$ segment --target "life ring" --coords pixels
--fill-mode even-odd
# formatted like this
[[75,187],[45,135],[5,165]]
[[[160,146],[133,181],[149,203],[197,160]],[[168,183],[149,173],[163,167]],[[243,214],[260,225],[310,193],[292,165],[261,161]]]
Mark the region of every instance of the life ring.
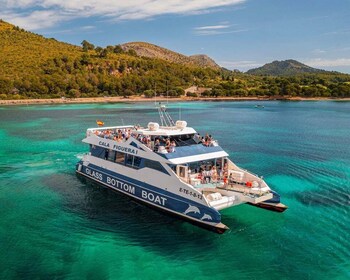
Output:
[[245,185],[247,186],[245,187],[252,188],[252,182],[248,181],[248,183],[247,181]]

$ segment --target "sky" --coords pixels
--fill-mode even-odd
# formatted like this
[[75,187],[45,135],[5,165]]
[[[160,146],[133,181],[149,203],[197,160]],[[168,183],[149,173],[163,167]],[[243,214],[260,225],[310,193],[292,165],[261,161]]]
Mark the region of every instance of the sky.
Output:
[[246,71],[276,60],[294,59],[316,68],[350,73],[350,0],[0,0],[0,18],[6,21],[49,38],[55,38],[60,41],[78,45],[84,40],[102,47],[130,42],[141,41],[158,45],[185,55],[206,54],[216,61],[220,66],[233,70]]

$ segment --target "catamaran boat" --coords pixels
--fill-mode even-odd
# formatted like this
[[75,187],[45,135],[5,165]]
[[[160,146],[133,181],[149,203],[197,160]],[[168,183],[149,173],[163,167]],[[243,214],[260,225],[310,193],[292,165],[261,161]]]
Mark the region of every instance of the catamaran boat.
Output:
[[77,163],[76,168],[77,173],[142,203],[182,218],[198,226],[220,233],[225,232],[228,228],[221,220],[220,210],[239,205],[244,203],[274,211],[282,212],[288,208],[281,203],[279,194],[271,189],[263,179],[252,173],[239,167],[230,160],[227,153],[221,148],[216,140],[210,136],[202,137],[184,121],[179,120],[174,123],[165,106],[161,104],[158,108],[161,124],[152,122],[145,127],[130,125],[91,128],[87,129],[86,136],[82,141],[90,145],[90,151]]

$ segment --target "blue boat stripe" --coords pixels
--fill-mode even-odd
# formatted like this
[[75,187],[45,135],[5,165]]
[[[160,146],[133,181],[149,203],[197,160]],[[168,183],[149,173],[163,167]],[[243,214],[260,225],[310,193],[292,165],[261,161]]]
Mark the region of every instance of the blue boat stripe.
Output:
[[209,207],[209,206],[190,200],[186,198],[173,193],[171,193],[171,197],[167,191],[160,189],[154,186],[144,182],[141,182],[132,178],[116,173],[112,171],[101,168],[93,164],[89,164],[88,168],[93,168],[104,174],[108,175],[113,176],[119,180],[123,180],[124,181],[135,185],[145,190],[150,190],[161,195],[166,196],[169,198],[178,200],[179,201],[183,201],[189,204],[195,204],[198,206],[205,207]]
[[[93,180],[120,192],[136,198],[140,200],[160,208],[165,209],[185,217],[191,217],[195,220],[208,219],[207,222],[211,221],[211,223],[221,223],[221,214],[215,209],[209,206],[201,204],[197,202],[158,188],[149,184],[122,175],[109,170],[104,169],[93,164],[86,166],[80,161],[77,165],[77,169],[76,171]],[[79,163],[83,169],[78,170]]]
[[127,192],[117,188],[115,188],[101,181],[97,180],[94,178],[84,173],[77,170],[76,171],[76,172],[86,177],[87,178],[92,180],[100,184],[102,184],[109,188],[111,188],[123,194],[125,194],[129,196],[138,200],[146,202],[146,203],[154,205],[154,206],[162,209],[162,210],[171,212],[177,215],[179,215],[197,222],[199,221],[204,224],[213,225],[213,226],[219,223],[221,221],[217,222],[210,222],[201,220],[182,213],[165,207],[162,207],[161,205],[153,203],[148,200],[143,199],[137,196],[131,194]]

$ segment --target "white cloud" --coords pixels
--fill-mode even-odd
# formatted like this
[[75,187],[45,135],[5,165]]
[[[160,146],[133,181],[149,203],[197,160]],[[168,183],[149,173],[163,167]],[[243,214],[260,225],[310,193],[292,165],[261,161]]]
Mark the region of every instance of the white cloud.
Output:
[[194,30],[194,34],[199,36],[203,36],[216,35],[222,34],[237,33],[247,31],[247,29],[233,29],[232,30],[231,25],[224,23],[226,24],[212,25],[199,27],[195,27]]
[[328,59],[324,59],[319,58],[315,59],[312,59],[304,62],[306,65],[314,67],[335,67],[346,66],[350,66],[350,58],[346,58]]
[[195,31],[195,35],[202,36],[218,35],[223,34],[238,33],[248,31],[248,29],[239,29],[237,30],[228,30],[224,31],[214,30],[199,30]]
[[92,16],[98,16],[116,20],[129,20],[153,18],[160,15],[169,14],[182,14],[180,15],[207,13],[219,8],[236,5],[244,2],[247,0],[190,0],[126,0],[37,0],[0,0],[0,18],[25,28],[33,30],[45,28],[56,25],[58,22],[67,21],[72,19],[81,18]]
[[15,13],[4,13],[6,14],[0,12],[0,18],[10,22],[10,23],[26,28],[30,30],[35,30],[47,28],[53,26],[59,22],[67,19],[67,16],[63,15],[64,14],[56,13],[53,9],[52,11],[48,10],[42,11],[35,11],[31,13],[27,14]]
[[84,26],[80,28],[83,30],[90,30],[95,28],[95,26]]
[[210,30],[223,29],[228,28],[231,26],[229,25],[215,25],[211,26],[205,26],[193,28],[196,30]]

